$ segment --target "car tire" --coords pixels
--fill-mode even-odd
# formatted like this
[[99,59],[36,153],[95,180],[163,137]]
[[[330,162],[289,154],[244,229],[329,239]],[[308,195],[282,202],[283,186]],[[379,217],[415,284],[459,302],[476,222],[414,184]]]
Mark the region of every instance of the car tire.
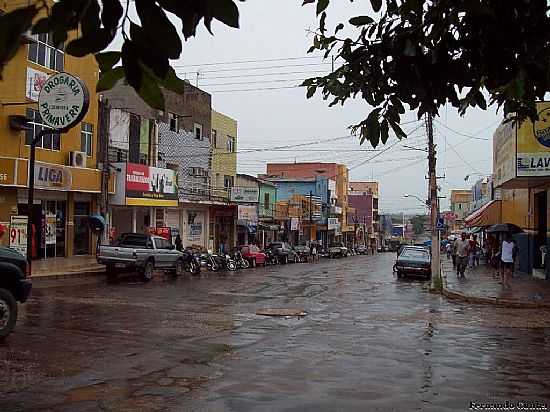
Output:
[[251,261],[251,265],[249,265],[253,268],[256,268],[257,265],[256,260],[257,259],[252,259]]
[[152,260],[148,260],[142,270],[142,277],[144,281],[148,282],[153,279],[154,275],[154,263]]
[[17,320],[17,303],[12,293],[5,289],[0,289],[0,340],[2,340],[10,334],[14,328]]
[[284,256],[283,260],[283,264],[288,264],[289,262],[288,256]]
[[179,277],[180,276],[182,276],[185,272],[185,265],[182,259],[178,259],[176,262],[175,267],[174,274]]
[[399,271],[396,272],[397,278],[399,278],[400,279],[404,277],[404,276],[403,272]]

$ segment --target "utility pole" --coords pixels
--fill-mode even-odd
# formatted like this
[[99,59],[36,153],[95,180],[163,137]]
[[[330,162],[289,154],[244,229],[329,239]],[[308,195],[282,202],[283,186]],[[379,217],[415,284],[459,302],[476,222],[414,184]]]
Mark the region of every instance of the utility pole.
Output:
[[425,118],[428,141],[429,190],[430,209],[431,219],[431,247],[432,255],[431,280],[431,285],[433,289],[441,287],[440,270],[440,246],[439,233],[437,229],[438,205],[438,194],[436,170],[436,154],[433,135],[433,119],[432,114],[428,113]]
[[100,206],[100,214],[104,217],[106,224],[102,236],[101,242],[108,243],[109,239],[109,203],[109,187],[110,167],[108,154],[109,140],[110,110],[108,100],[104,99],[100,101],[99,109],[100,113],[99,120],[99,132],[98,136],[99,146],[99,160],[102,164]]
[[309,212],[310,232],[310,241],[313,240],[314,236],[313,235],[313,210],[312,195],[313,197],[312,191],[310,191],[309,200]]

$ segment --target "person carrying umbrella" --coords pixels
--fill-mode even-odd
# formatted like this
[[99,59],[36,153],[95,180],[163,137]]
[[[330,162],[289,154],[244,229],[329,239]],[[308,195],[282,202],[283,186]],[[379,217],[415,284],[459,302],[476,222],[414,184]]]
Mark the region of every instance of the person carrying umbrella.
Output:
[[510,232],[506,232],[505,238],[502,243],[501,250],[501,259],[503,270],[501,273],[501,279],[503,287],[510,288],[510,280],[514,263],[515,257],[515,244],[512,239],[512,236]]

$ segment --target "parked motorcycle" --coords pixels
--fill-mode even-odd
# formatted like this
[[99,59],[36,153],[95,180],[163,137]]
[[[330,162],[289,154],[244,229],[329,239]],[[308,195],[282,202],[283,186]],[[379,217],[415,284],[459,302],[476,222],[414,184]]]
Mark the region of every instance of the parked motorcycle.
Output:
[[279,264],[279,262],[278,258],[272,250],[268,248],[264,252],[266,256],[265,261],[267,266],[268,265],[274,265]]
[[237,264],[233,258],[228,254],[224,254],[213,254],[211,255],[212,257],[215,261],[218,266],[222,269],[226,269],[230,271],[235,271],[237,268]]
[[196,275],[200,274],[201,268],[201,263],[199,258],[192,251],[188,250],[184,250],[183,252],[182,250],[183,255],[183,259],[185,271],[186,271],[194,275]]
[[244,258],[240,250],[236,249],[233,255],[233,259],[235,262],[238,268],[246,269],[250,267],[250,262]]
[[199,261],[200,262],[200,266],[206,268],[210,271],[215,272],[219,271],[222,268],[212,254],[204,252],[197,252],[196,251],[195,256]]

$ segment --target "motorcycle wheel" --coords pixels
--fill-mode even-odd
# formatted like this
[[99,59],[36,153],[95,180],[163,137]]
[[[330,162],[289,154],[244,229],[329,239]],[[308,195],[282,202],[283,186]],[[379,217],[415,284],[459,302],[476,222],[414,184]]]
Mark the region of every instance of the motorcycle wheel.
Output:
[[227,269],[230,271],[235,271],[237,268],[237,266],[235,262],[233,261],[228,261],[227,264]]
[[250,264],[248,260],[244,259],[242,259],[241,264],[241,268],[246,269],[248,269],[250,266]]
[[196,261],[191,261],[190,266],[190,273],[194,275],[196,275],[200,274],[200,265],[195,262]]

